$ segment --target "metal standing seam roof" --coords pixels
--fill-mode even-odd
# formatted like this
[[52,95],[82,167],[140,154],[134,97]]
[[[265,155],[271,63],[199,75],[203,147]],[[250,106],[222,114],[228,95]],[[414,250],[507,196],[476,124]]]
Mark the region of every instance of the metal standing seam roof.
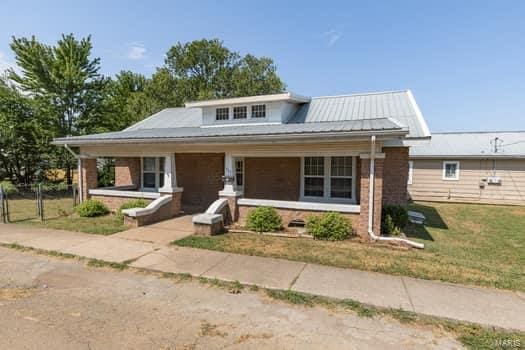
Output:
[[[433,158],[439,157],[443,158],[464,157],[488,158],[505,157],[512,157],[525,158],[525,131],[518,131],[514,132],[461,132],[439,133],[433,133],[431,141],[425,145],[410,147],[410,157]],[[498,151],[494,153],[494,138],[499,137],[498,147]]]
[[409,90],[349,95],[320,97],[315,97],[311,99],[310,103],[303,105],[288,122],[293,123],[309,123],[335,121],[366,120],[368,119],[389,118],[396,122],[402,126],[408,128],[409,132],[408,137],[418,138],[429,137],[430,133],[412,94]]
[[105,141],[110,140],[133,140],[154,138],[161,139],[178,139],[197,138],[218,137],[241,136],[253,136],[305,134],[344,132],[359,132],[363,131],[372,132],[388,131],[403,134],[406,130],[387,118],[370,120],[360,120],[340,122],[332,122],[280,124],[257,125],[209,127],[204,128],[200,127],[154,128],[125,130],[120,132],[115,132],[81,136],[59,139],[65,143],[70,143],[72,144],[84,141],[93,140]]
[[79,144],[86,142],[130,139],[159,138],[165,139],[180,138],[230,137],[257,135],[273,135],[318,133],[391,131],[405,134],[407,138],[430,138],[430,133],[415,101],[409,90],[339,96],[316,97],[305,103],[283,124],[254,124],[210,126],[202,127],[202,108],[171,108],[165,109],[119,132],[88,135],[57,139],[55,143],[60,144],[64,143]]

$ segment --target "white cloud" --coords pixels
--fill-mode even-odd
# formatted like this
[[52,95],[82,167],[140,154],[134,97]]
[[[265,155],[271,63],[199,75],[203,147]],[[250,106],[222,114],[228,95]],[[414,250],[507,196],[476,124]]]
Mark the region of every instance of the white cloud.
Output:
[[144,59],[146,57],[146,53],[147,51],[143,44],[139,43],[129,43],[128,46],[127,58],[135,61]]
[[342,33],[340,31],[333,29],[323,33],[321,36],[327,41],[327,45],[331,47],[332,46],[342,37]]

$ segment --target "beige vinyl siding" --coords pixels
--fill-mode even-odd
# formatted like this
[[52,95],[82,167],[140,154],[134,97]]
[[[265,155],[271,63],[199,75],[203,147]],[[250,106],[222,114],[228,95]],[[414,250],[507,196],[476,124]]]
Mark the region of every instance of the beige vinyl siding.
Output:
[[[459,180],[443,180],[443,165],[444,159],[412,159],[413,163],[412,184],[407,185],[411,199],[416,200],[449,201],[500,204],[512,204],[525,205],[525,159],[502,159],[498,160],[488,159],[450,159],[450,161],[459,161]],[[501,185],[485,183],[484,188],[479,185],[488,176],[498,176],[502,179]]]

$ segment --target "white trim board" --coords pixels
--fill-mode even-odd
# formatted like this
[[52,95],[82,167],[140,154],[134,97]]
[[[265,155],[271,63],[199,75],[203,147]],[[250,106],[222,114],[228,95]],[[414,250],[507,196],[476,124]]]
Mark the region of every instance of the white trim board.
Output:
[[131,191],[105,189],[91,189],[88,191],[90,195],[106,196],[113,197],[136,198],[155,199],[160,197],[160,193],[156,192]]
[[241,198],[237,201],[239,205],[250,206],[270,206],[275,208],[300,210],[317,211],[332,211],[344,213],[353,213],[360,214],[360,205],[350,204],[323,203],[317,202],[289,201],[258,199]]

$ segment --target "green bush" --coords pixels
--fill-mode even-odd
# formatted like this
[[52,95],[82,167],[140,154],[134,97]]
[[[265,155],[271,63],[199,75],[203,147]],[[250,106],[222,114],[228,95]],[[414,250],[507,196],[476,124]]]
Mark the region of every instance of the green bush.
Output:
[[247,228],[253,231],[260,232],[266,232],[277,231],[282,228],[282,222],[281,218],[277,212],[273,207],[262,206],[254,209],[249,212],[247,218],[246,224]]
[[109,213],[109,210],[106,205],[99,201],[95,200],[85,200],[75,208],[75,210],[79,216],[84,217],[93,217],[105,215]]
[[5,180],[4,181],[0,181],[0,187],[2,187],[5,193],[9,195],[18,193],[18,190],[15,185],[13,185],[11,181]]
[[398,205],[384,205],[382,209],[382,213],[381,228],[383,234],[396,235],[400,235],[403,229],[408,223],[408,212],[404,206]]
[[117,216],[121,218],[123,218],[123,216],[122,211],[126,209],[137,208],[145,208],[149,203],[145,200],[141,198],[140,199],[129,201],[125,203],[122,204],[119,208],[117,212]]
[[320,216],[316,215],[310,216],[306,219],[306,231],[316,239],[333,241],[346,239],[350,236],[352,229],[351,221],[347,219],[339,213],[333,212],[329,212]]

